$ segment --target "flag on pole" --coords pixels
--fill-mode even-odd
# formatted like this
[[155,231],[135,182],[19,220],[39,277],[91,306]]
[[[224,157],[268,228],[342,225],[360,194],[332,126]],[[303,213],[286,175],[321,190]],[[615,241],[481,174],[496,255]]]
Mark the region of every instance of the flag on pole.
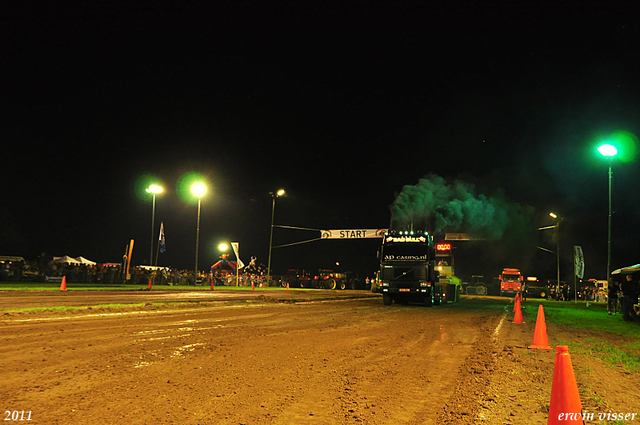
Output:
[[166,249],[165,240],[165,236],[164,231],[163,222],[161,222],[161,225],[159,237],[159,249],[160,253],[164,253]]
[[245,267],[244,263],[240,260],[239,255],[239,242],[231,242],[232,247],[235,255],[236,257],[238,270]]
[[583,279],[584,277],[584,268],[585,268],[583,252],[581,246],[574,246],[574,262],[575,274],[578,278]]

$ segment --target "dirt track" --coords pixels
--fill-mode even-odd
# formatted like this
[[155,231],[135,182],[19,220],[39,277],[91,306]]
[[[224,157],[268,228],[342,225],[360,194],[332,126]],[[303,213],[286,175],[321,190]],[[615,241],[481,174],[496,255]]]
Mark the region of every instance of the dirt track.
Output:
[[[291,303],[300,294],[262,291],[254,302],[203,302],[180,306],[149,306],[126,309],[96,309],[62,313],[6,313],[0,330],[3,410],[31,411],[32,424],[137,424],[164,423],[187,424],[381,424],[546,423],[545,400],[548,405],[555,353],[526,351],[534,324],[513,326],[507,311],[478,308],[401,306],[383,307],[380,299],[363,292],[364,300],[344,299]],[[581,372],[583,357],[574,355],[579,384],[587,380],[589,391],[598,391],[606,406],[582,400],[591,411],[606,408],[629,410],[640,406],[628,391],[613,392],[620,384],[606,386],[607,379],[622,379],[638,388],[638,376],[618,371],[608,371],[595,360],[587,358],[589,371]],[[88,305],[104,304],[104,294],[84,293]],[[13,309],[19,297],[13,294]],[[56,298],[67,294],[45,296]]]

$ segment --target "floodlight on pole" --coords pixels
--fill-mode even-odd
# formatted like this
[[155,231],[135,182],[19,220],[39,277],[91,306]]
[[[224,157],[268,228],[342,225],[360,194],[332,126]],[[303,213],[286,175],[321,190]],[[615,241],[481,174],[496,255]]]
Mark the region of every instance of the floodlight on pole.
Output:
[[560,240],[559,225],[563,218],[552,212],[548,215],[557,220],[555,227],[557,247],[556,246],[557,266],[557,279],[556,294],[559,294],[560,280]]
[[268,258],[267,279],[270,283],[271,263],[272,253],[272,249],[273,229],[274,225],[275,203],[277,197],[281,197],[285,195],[285,189],[281,189],[276,192],[269,192],[272,197],[272,211],[271,222],[270,233],[269,254]]
[[197,225],[196,234],[196,249],[195,258],[194,285],[197,281],[198,273],[198,260],[199,240],[200,224],[201,202],[201,198],[206,192],[206,186],[202,183],[194,183],[191,187],[191,191],[194,196],[198,197]]
[[150,250],[149,265],[152,265],[153,251],[154,232],[155,222],[155,215],[156,195],[162,192],[163,188],[160,186],[155,184],[151,184],[145,191],[152,194],[152,216],[151,237]]
[[608,234],[607,265],[606,278],[609,280],[611,263],[611,233],[612,211],[612,159],[616,156],[618,152],[616,147],[610,144],[603,144],[597,148],[598,152],[609,160],[608,169]]

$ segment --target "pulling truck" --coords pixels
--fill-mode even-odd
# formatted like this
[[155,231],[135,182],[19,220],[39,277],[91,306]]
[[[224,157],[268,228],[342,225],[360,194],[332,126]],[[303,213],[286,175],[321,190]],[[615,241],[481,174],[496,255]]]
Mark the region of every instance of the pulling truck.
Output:
[[394,302],[404,304],[411,302],[417,302],[429,306],[440,303],[442,292],[439,282],[439,278],[435,263],[436,255],[433,237],[427,231],[399,231],[391,230],[383,239],[380,255],[380,292],[382,292],[384,305],[390,305]]
[[454,268],[454,259],[451,242],[441,242],[436,244],[436,270],[438,271],[439,277],[438,283],[442,291],[442,301],[450,301],[454,302],[459,300],[460,291],[462,284],[461,280],[455,275]]
[[499,277],[500,281],[500,296],[507,296],[511,295],[515,296],[515,294],[521,292],[522,288],[522,284],[524,279],[519,269],[515,268],[504,268],[502,272]]

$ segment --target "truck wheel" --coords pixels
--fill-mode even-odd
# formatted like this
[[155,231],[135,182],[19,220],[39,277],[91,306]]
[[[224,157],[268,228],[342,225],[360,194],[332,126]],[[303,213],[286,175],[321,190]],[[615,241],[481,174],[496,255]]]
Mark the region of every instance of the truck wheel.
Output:
[[425,295],[423,301],[425,307],[432,307],[433,305],[432,297],[429,295]]
[[338,283],[338,288],[341,290],[345,290],[347,285],[346,286],[346,282],[344,280],[340,280]]
[[383,294],[383,304],[387,306],[391,305],[392,303],[392,299],[390,295],[388,294]]
[[546,293],[545,291],[541,291],[540,296],[541,298],[545,299],[547,294]]

